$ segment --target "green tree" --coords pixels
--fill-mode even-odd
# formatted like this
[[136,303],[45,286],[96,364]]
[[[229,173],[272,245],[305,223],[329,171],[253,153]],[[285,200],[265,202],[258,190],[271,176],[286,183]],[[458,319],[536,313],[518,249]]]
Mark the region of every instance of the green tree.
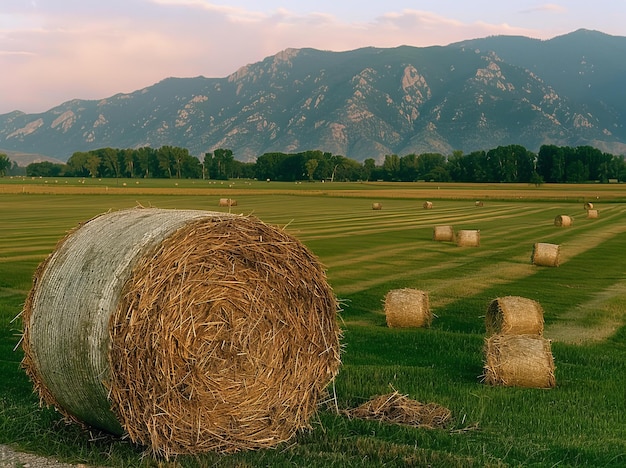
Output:
[[306,161],[305,165],[309,181],[313,181],[313,176],[319,164],[319,160],[313,158]]
[[0,153],[0,176],[5,176],[10,168],[11,168],[11,162],[7,155],[3,153]]
[[376,163],[374,159],[372,158],[368,158],[363,161],[363,165],[361,178],[366,181],[369,181],[376,169]]

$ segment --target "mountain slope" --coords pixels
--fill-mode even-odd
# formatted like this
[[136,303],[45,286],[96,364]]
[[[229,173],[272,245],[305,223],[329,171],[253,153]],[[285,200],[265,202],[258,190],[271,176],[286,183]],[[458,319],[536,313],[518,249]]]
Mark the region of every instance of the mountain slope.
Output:
[[243,68],[225,78],[170,78],[133,93],[116,95],[99,101],[72,100],[41,114],[12,113],[0,115],[0,147],[15,151],[40,153],[66,161],[73,152],[105,147],[181,146],[198,156],[218,148],[230,148],[239,160],[252,160],[265,152],[295,152],[316,149],[360,160],[371,157],[381,161],[384,155],[435,152],[448,154],[457,149],[467,152],[518,143],[536,152],[541,144],[576,145],[589,144],[618,154],[626,150],[626,91],[618,85],[626,80],[626,65],[619,60],[626,50],[626,38],[582,30],[547,41],[519,37],[497,36],[438,47],[365,48],[346,52],[332,52],[309,49],[289,49]]

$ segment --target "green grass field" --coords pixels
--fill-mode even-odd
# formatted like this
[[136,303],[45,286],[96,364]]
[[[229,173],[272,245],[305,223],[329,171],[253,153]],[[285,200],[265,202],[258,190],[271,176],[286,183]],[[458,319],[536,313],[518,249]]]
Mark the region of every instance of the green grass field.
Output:
[[[100,213],[139,205],[181,209],[229,210],[217,206],[220,197],[233,197],[239,202],[232,212],[255,215],[269,224],[280,226],[304,242],[328,268],[328,279],[343,307],[340,319],[344,330],[342,367],[334,387],[339,408],[349,408],[394,389],[416,400],[441,404],[452,410],[453,422],[447,429],[413,428],[352,419],[323,408],[309,430],[275,449],[229,455],[206,454],[179,458],[172,466],[626,466],[626,273],[623,260],[626,246],[626,189],[616,185],[544,186],[396,184],[288,184],[238,181],[234,184],[202,181],[118,181],[34,180],[0,178],[0,444],[73,462],[112,466],[155,466],[159,464],[126,440],[119,440],[63,423],[54,409],[40,408],[30,383],[19,365],[22,353],[18,345],[22,325],[17,317],[31,286],[33,271],[68,230]],[[491,387],[481,382],[486,307],[493,298],[507,295],[519,295],[537,300],[545,310],[545,337],[552,340],[557,386],[549,390]],[[405,287],[427,290],[435,319],[429,329],[387,329],[382,301],[389,290]],[[480,229],[480,247],[464,247],[432,240],[433,226],[444,224],[459,229]],[[532,266],[529,258],[536,241],[561,245],[561,264],[558,268]],[[571,228],[554,227],[554,217],[565,214],[575,219]],[[582,202],[593,200],[599,218],[588,220]],[[381,211],[371,210],[374,200],[384,203]],[[424,200],[434,201],[431,211],[421,207]],[[474,206],[477,198],[485,202],[483,207]]]

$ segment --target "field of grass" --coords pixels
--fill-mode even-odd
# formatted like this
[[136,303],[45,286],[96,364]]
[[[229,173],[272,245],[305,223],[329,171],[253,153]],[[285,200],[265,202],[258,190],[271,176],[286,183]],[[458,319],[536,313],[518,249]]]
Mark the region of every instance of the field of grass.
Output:
[[[619,185],[576,185],[558,186],[438,184],[351,184],[179,181],[85,180],[4,179],[0,180],[0,444],[69,461],[110,466],[158,466],[158,462],[143,456],[142,447],[63,423],[54,409],[40,408],[31,385],[19,364],[22,354],[18,344],[21,328],[18,316],[30,287],[34,270],[68,230],[100,213],[139,205],[181,209],[229,210],[216,206],[220,197],[234,197],[239,203],[232,211],[256,216],[268,223],[280,226],[304,242],[327,265],[329,281],[343,306],[340,320],[345,333],[342,368],[334,386],[339,408],[349,408],[394,389],[418,401],[438,403],[452,410],[453,422],[447,429],[413,428],[352,419],[323,408],[309,430],[275,449],[224,456],[213,454],[177,459],[175,466],[626,466],[626,275],[623,258],[626,246],[626,189]],[[481,382],[485,311],[492,298],[515,294],[537,300],[545,310],[545,337],[552,340],[557,386],[549,390],[491,387]],[[387,329],[382,302],[388,290],[407,287],[427,290],[435,319],[429,329]],[[480,230],[480,247],[462,247],[432,240],[433,225]],[[532,266],[529,258],[536,241],[561,245],[561,265],[556,268]],[[571,228],[554,227],[554,217],[565,214],[574,218]],[[600,214],[599,219],[586,219],[584,201],[592,201]],[[381,212],[370,209],[374,200],[384,203]],[[433,210],[422,209],[424,199],[434,202]],[[473,203],[479,199],[485,202],[482,208]]]

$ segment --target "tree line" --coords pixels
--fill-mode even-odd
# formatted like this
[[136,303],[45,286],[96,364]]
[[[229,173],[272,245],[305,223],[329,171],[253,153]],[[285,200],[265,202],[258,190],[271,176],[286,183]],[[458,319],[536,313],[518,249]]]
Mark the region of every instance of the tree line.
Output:
[[317,150],[294,153],[271,152],[259,156],[255,162],[247,163],[236,160],[230,149],[219,149],[204,154],[201,159],[189,154],[187,149],[169,146],[158,148],[119,149],[107,148],[74,153],[64,165],[47,162],[31,163],[26,168],[26,175],[51,177],[56,176],[118,178],[159,178],[226,179],[243,178],[284,181],[369,181],[374,180],[393,181],[478,182],[494,183],[509,182],[540,184],[545,183],[578,183],[588,181],[610,182],[626,180],[626,163],[623,155],[612,155],[590,146],[573,147],[550,145],[542,145],[538,153],[534,153],[519,145],[509,145],[465,154],[461,151],[455,151],[450,155],[435,153],[411,154],[400,156],[394,154],[386,155],[379,165],[372,157],[360,162],[343,156]]

